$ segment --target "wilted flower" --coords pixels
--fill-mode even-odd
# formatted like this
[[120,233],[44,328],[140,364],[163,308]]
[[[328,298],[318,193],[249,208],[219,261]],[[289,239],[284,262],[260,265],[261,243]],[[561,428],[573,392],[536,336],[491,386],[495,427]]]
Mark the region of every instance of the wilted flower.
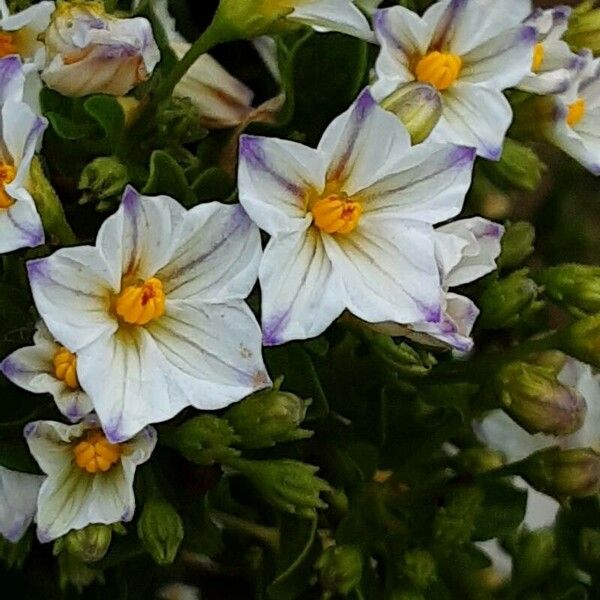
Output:
[[127,187],[119,211],[105,221],[98,234],[96,245],[61,249],[51,257],[28,262],[30,281],[38,310],[55,338],[77,357],[77,375],[89,396],[110,442],[124,441],[148,424],[169,419],[189,404],[204,409],[222,408],[270,384],[261,356],[260,331],[252,313],[243,300],[254,286],[261,251],[259,232],[240,206],[227,206],[217,203],[204,204],[187,211],[169,196],[145,197]]
[[13,471],[0,465],[0,534],[12,543],[16,543],[22,538],[33,519],[36,511],[38,493],[44,479],[43,476]]
[[292,339],[302,339],[318,335],[346,308],[366,322],[390,321],[400,323],[419,321],[440,322],[442,318],[439,272],[435,252],[435,235],[431,225],[456,215],[461,209],[470,182],[474,156],[472,149],[448,145],[424,145],[411,148],[409,135],[398,119],[378,106],[366,90],[350,108],[329,126],[316,150],[293,142],[269,138],[243,136],[240,143],[239,198],[255,222],[272,236],[259,269],[262,292],[263,337],[265,345],[276,345]]
[[40,542],[48,542],[65,534],[72,529],[81,529],[92,523],[109,524],[132,520],[135,509],[133,483],[136,467],[149,459],[156,443],[156,432],[150,426],[128,441],[120,444],[110,443],[103,434],[95,418],[90,417],[76,425],[70,425],[49,421],[39,421],[30,423],[25,427],[24,434],[30,450],[43,472],[47,475],[40,489],[36,517]]
[[34,336],[34,345],[19,349],[11,354],[0,363],[0,371],[11,381],[17,385],[33,393],[51,393],[60,411],[72,421],[77,421],[93,410],[90,399],[80,386],[77,374],[77,357],[54,340],[44,323],[39,321]]
[[1,118],[0,135],[0,142],[2,149],[0,156],[0,253],[6,252],[25,247],[34,247],[44,243],[44,233],[40,217],[27,187],[31,162],[38,144],[47,125],[47,120],[38,116],[22,101],[25,79],[21,61],[17,55],[0,59],[0,114]]
[[432,132],[430,139],[475,147],[479,155],[496,161],[501,155],[503,138],[512,120],[512,109],[501,91],[519,83],[530,71],[536,35],[535,29],[521,22],[530,14],[530,2],[522,0],[441,0],[430,7],[422,17],[401,6],[378,11],[375,16],[375,30],[382,47],[376,65],[378,79],[373,86],[374,96],[379,100],[385,99],[403,85],[415,81],[429,84],[440,93],[443,109],[439,122]]
[[103,2],[65,2],[58,5],[45,36],[47,54],[46,65],[41,78],[50,87],[67,96],[82,96],[95,93],[103,93],[117,96],[125,94],[137,85],[147,79],[160,59],[160,53],[154,40],[150,23],[142,17],[123,19],[105,13]]

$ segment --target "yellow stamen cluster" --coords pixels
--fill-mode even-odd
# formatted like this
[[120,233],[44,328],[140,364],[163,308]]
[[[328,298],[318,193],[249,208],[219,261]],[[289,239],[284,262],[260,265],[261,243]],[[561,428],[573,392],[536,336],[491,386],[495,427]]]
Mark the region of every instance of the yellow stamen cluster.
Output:
[[109,442],[101,431],[96,430],[91,432],[83,439],[78,442],[73,448],[73,452],[77,466],[89,473],[106,472],[120,460],[121,454],[121,448],[119,444],[113,444]]
[[0,59],[10,55],[18,54],[18,49],[14,37],[11,33],[5,32],[0,32]]
[[543,43],[538,43],[534,46],[534,50],[532,64],[531,69],[535,74],[539,71],[543,62],[545,55],[545,49]]
[[0,162],[0,209],[7,209],[15,202],[8,194],[5,189],[5,186],[13,181],[16,174],[16,170],[12,165]]
[[126,323],[134,325],[144,325],[164,315],[165,311],[165,295],[162,283],[158,278],[153,277],[145,281],[139,282],[133,285],[125,286],[116,299],[115,304],[115,313]]
[[455,54],[437,51],[431,51],[420,59],[417,63],[414,72],[418,81],[429,84],[441,91],[448,89],[459,77],[463,65],[461,57]]
[[568,110],[566,118],[566,121],[569,126],[573,127],[581,121],[585,115],[586,107],[586,103],[584,98],[579,98],[568,106]]
[[347,234],[355,229],[359,221],[363,211],[361,204],[359,202],[349,199],[343,194],[332,194],[316,201],[310,208],[313,218],[313,222],[316,227],[325,232],[331,234]]
[[77,356],[64,347],[60,347],[55,353],[53,359],[54,373],[56,378],[65,383],[70,388],[74,390],[79,388],[79,384],[77,374]]

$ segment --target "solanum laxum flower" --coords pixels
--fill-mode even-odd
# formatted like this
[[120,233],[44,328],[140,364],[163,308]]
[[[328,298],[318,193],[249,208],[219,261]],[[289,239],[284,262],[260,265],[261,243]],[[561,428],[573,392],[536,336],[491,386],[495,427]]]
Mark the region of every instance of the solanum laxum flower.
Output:
[[88,394],[109,440],[116,443],[127,439],[148,424],[169,419],[189,403],[201,409],[220,409],[271,383],[261,358],[260,329],[244,300],[254,285],[261,253],[259,233],[240,206],[227,206],[216,203],[205,204],[188,211],[168,196],[144,197],[127,187],[119,211],[107,219],[100,230],[95,247],[64,248],[48,258],[28,262],[28,271],[36,304],[54,338],[77,356],[77,376]]
[[89,417],[77,425],[70,425],[49,421],[39,421],[30,423],[25,427],[24,434],[32,454],[47,477],[43,481],[39,494],[35,519],[38,527],[38,537],[41,542],[48,542],[61,536],[73,529],[80,529],[92,523],[109,524],[132,520],[135,509],[133,483],[136,467],[149,459],[156,443],[156,431],[149,426],[125,443],[111,443],[105,436],[95,418]]
[[501,91],[519,83],[530,71],[537,34],[534,28],[521,22],[530,14],[530,2],[522,0],[509,0],[499,3],[494,0],[440,0],[429,8],[422,17],[401,6],[377,11],[375,18],[375,30],[382,47],[376,66],[378,79],[373,87],[374,96],[379,100],[383,100],[402,86],[415,81],[429,84],[440,93],[443,107],[441,118],[431,134],[431,139],[475,147],[479,155],[496,161],[501,155],[502,141],[512,119],[512,109]]
[[40,321],[37,326],[34,338],[34,345],[18,349],[0,363],[0,371],[10,380],[17,385],[33,393],[51,393],[60,411],[72,421],[77,421],[93,410],[88,395],[81,389],[77,373],[77,356],[55,341],[45,325]]
[[459,212],[470,183],[474,154],[472,149],[450,145],[425,145],[410,149],[410,136],[398,119],[378,106],[369,92],[365,90],[348,111],[333,121],[316,149],[277,139],[243,136],[240,145],[239,190],[241,201],[253,220],[271,236],[260,269],[264,344],[271,345],[318,335],[345,309],[367,322],[391,321],[403,324],[419,320],[439,322],[442,317],[440,277],[435,255],[435,239],[432,224],[451,218]]

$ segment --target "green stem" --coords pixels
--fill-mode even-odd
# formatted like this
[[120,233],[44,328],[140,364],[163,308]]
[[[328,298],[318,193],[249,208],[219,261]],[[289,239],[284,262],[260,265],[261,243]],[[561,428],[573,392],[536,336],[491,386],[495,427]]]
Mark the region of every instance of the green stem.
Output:
[[276,553],[279,548],[279,534],[276,528],[259,525],[236,516],[216,510],[211,510],[210,515],[212,519],[223,527],[252,537],[262,542]]

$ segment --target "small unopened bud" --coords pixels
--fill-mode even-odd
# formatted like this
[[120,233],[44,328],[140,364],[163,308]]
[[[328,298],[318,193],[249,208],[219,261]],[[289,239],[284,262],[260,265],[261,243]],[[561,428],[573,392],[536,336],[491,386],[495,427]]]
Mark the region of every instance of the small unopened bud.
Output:
[[546,294],[556,302],[562,304],[577,314],[587,313],[591,314],[600,312],[600,267],[594,266],[574,264],[566,264],[546,269],[539,274],[537,279],[544,287]]
[[586,413],[586,402],[582,395],[576,390],[559,382],[553,370],[547,367],[518,361],[504,365],[498,376],[498,389],[504,410],[518,423],[530,433],[543,433],[557,435],[566,435],[572,433],[581,427]]
[[435,559],[429,552],[419,549],[408,551],[404,556],[404,560],[403,571],[416,588],[424,590],[428,588],[437,578],[437,572]]
[[511,269],[517,267],[523,263],[534,251],[535,229],[529,222],[523,222],[510,223],[506,225],[505,232],[501,241],[501,253],[497,260],[497,263],[500,269]]
[[356,547],[352,545],[342,545],[338,546],[332,546],[324,550],[317,563],[320,577],[320,582],[326,593],[333,594],[339,594],[346,596],[357,587],[362,577],[363,559],[360,550]]
[[515,466],[514,472],[520,475],[538,490],[559,499],[571,497],[586,497],[594,495],[600,492],[600,455],[590,448],[562,450],[554,446],[537,452]]
[[597,368],[600,368],[600,314],[596,314],[579,320],[574,323],[564,330],[561,336],[561,350],[567,354],[583,362],[585,362]]
[[172,505],[163,499],[151,498],[145,504],[137,526],[138,535],[145,548],[159,565],[168,565],[174,561],[184,536],[184,530],[182,521],[179,515]]
[[527,146],[507,137],[503,147],[503,152],[498,162],[488,161],[483,162],[484,171],[491,181],[501,189],[517,189],[527,191],[534,191],[539,187],[546,166],[539,158],[535,151]]
[[87,164],[81,174],[78,186],[79,190],[85,191],[81,203],[85,203],[91,200],[104,200],[114,197],[120,196],[129,179],[127,168],[118,158],[112,156],[110,157],[100,157]]
[[553,531],[548,528],[535,531],[522,533],[519,539],[513,563],[513,581],[518,589],[539,585],[544,577],[553,569],[556,563],[556,539]]
[[316,476],[317,467],[294,460],[247,460],[239,458],[234,458],[227,461],[227,465],[241,473],[251,481],[266,502],[282,511],[306,518],[313,518],[317,508],[326,508],[326,504],[320,497],[321,493],[330,489],[329,484]]
[[499,468],[504,464],[503,454],[490,449],[481,447],[483,448],[469,448],[460,452],[456,458],[456,463],[460,469],[470,474],[477,475]]
[[224,416],[232,426],[240,440],[238,445],[244,448],[263,448],[272,446],[278,443],[302,439],[312,436],[312,432],[299,427],[305,418],[307,407],[309,403],[290,393],[280,391],[277,383],[274,388],[258,392],[248,397],[241,402],[232,406]]
[[600,530],[585,527],[580,530],[579,537],[579,554],[583,562],[591,569],[596,570],[593,572],[600,572]]
[[158,132],[158,141],[179,144],[193,143],[206,136],[207,130],[202,127],[198,113],[198,109],[193,103],[191,99],[186,97],[185,98],[173,97],[161,104],[158,109],[156,116],[156,124]]
[[585,0],[571,12],[568,29],[563,38],[571,47],[573,50],[590,49],[596,55],[600,53],[600,8],[594,8],[595,3],[594,0]]
[[430,85],[414,82],[403,86],[381,101],[381,106],[388,111],[396,115],[406,127],[410,135],[413,144],[419,144],[427,138],[438,122],[442,113],[442,104],[440,94]]
[[86,563],[92,563],[101,560],[106,554],[109,548],[112,538],[112,528],[110,525],[98,524],[91,524],[80,530],[71,530],[64,538],[64,550],[79,560]]
[[513,326],[519,319],[530,311],[536,309],[539,305],[536,301],[538,294],[538,287],[534,281],[528,277],[528,269],[522,269],[489,284],[480,297],[478,305],[481,311],[478,324],[485,329],[500,329]]

